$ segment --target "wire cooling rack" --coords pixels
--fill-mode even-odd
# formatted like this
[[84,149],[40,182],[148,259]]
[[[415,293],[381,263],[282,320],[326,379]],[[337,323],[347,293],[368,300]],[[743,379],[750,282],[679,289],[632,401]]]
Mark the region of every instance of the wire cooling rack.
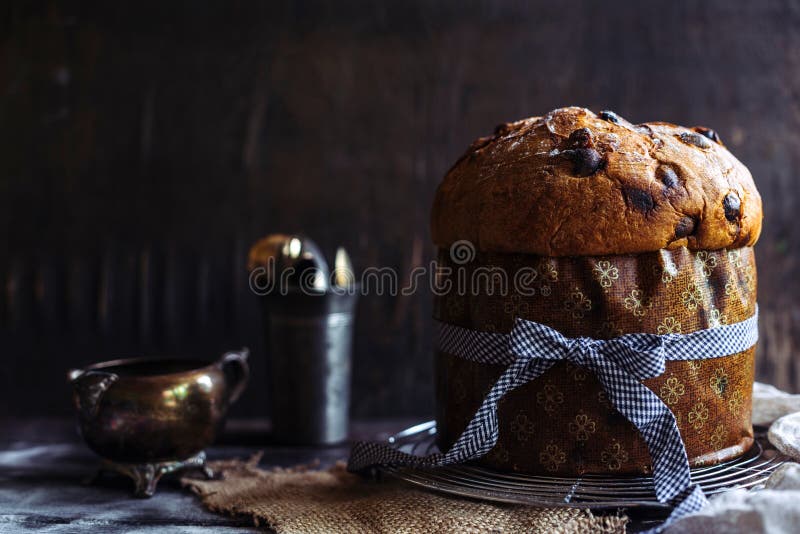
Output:
[[[565,477],[537,476],[518,473],[504,473],[473,465],[459,465],[431,469],[382,467],[381,471],[387,475],[439,492],[489,501],[542,506],[602,509],[638,507],[663,508],[669,507],[657,501],[651,476],[635,476],[586,475],[569,478]],[[699,484],[708,496],[736,488],[752,488],[761,485],[773,471],[789,459],[772,447],[763,436],[758,436],[752,448],[741,457],[717,465],[693,468],[691,472],[692,481]],[[439,451],[435,444],[436,426],[434,420],[413,426],[390,437],[389,443],[402,451],[419,455],[426,455]]]

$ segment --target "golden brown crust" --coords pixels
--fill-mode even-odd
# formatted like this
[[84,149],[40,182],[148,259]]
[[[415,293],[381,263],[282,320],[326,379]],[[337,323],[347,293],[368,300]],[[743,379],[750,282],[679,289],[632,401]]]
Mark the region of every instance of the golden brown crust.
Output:
[[684,246],[694,250],[712,250],[754,245],[760,233],[762,214],[761,200],[748,170],[723,146],[714,132],[705,128],[686,128],[658,121],[635,126],[607,111],[598,115],[584,108],[570,107],[552,111],[544,117],[531,118],[499,126],[494,136],[478,139],[446,175],[435,196],[432,217],[432,238],[438,246],[448,246],[458,240],[470,240],[479,250],[538,254],[552,256],[626,254]]

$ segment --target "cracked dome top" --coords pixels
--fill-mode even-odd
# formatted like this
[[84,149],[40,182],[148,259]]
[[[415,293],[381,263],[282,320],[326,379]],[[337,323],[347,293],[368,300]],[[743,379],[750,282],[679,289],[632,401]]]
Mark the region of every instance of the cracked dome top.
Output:
[[546,115],[500,125],[493,136],[477,139],[446,175],[436,193],[432,215],[432,233],[435,244],[445,247],[459,240],[470,240],[479,250],[538,254],[552,256],[624,254],[679,247],[710,250],[754,245],[760,233],[762,214],[761,200],[748,170],[727,150],[713,130],[699,127],[687,128],[661,122],[633,125],[611,112],[594,113],[583,108],[571,107],[554,110]]

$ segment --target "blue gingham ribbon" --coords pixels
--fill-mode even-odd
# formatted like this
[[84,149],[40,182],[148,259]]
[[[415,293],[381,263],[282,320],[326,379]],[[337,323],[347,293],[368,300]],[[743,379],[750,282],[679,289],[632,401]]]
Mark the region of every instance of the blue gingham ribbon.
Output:
[[700,360],[726,356],[747,350],[757,342],[757,309],[753,316],[738,323],[682,334],[629,334],[606,340],[585,337],[569,338],[546,325],[518,318],[510,334],[481,332],[439,322],[439,350],[476,362],[508,366],[492,388],[462,434],[448,452],[421,457],[404,453],[385,444],[360,442],[352,447],[348,470],[359,472],[378,465],[397,465],[432,467],[461,463],[482,457],[496,445],[499,434],[497,404],[508,392],[537,378],[558,361],[565,360],[592,371],[601,383],[614,407],[638,428],[646,443],[652,460],[655,491],[658,501],[672,504],[674,509],[664,526],[681,516],[700,510],[707,502],[701,488],[691,483],[690,469],[685,448],[672,411],[640,381],[663,375],[666,360]]

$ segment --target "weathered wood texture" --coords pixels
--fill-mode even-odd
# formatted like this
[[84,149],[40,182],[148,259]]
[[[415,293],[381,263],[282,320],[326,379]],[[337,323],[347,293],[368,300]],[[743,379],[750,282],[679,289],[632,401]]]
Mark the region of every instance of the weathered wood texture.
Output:
[[[98,459],[76,435],[72,420],[27,417],[0,419],[4,431],[0,440],[0,532],[45,532],[53,534],[73,534],[77,532],[91,532],[101,534],[154,534],[167,532],[202,534],[210,532],[226,534],[256,534],[266,530],[253,527],[252,518],[244,516],[231,517],[212,513],[203,507],[199,498],[180,485],[178,474],[166,475],[158,484],[156,495],[151,499],[132,498],[132,483],[130,479],[110,473],[103,474],[91,484],[82,484],[97,471]],[[271,444],[267,436],[268,427],[263,420],[231,421],[219,442],[207,450],[209,460],[248,458],[257,453],[263,453],[260,465],[264,468],[318,464],[323,469],[346,457],[349,449],[346,444],[333,447],[289,447]],[[382,439],[412,424],[409,420],[393,419],[353,423],[353,437],[357,439]]]
[[[80,484],[97,471],[98,460],[74,432],[72,422],[62,418],[0,418],[0,424],[4,430],[0,437],[0,532],[45,532],[49,534],[71,534],[86,532],[101,534],[160,534],[165,532],[187,534],[253,534],[272,531],[253,527],[250,517],[218,515],[205,510],[198,498],[186,488],[181,489],[178,474],[166,475],[159,483],[156,495],[150,499],[138,499],[131,496],[132,484],[129,479],[113,474],[105,474],[89,485]],[[257,453],[263,453],[259,466],[264,469],[317,464],[322,470],[345,458],[350,450],[347,444],[331,447],[288,447],[269,443],[267,424],[262,419],[231,420],[218,443],[207,450],[209,460],[248,458]],[[353,422],[351,438],[365,440],[386,440],[388,436],[421,421],[404,419],[381,419]],[[630,509],[626,513],[631,520],[626,531],[633,533],[657,526],[666,518],[660,509]],[[594,514],[615,513],[601,510]]]
[[[258,236],[277,230],[305,231],[331,253],[341,243],[350,249],[356,267],[387,266],[406,272],[432,258],[427,225],[432,194],[439,179],[472,140],[498,123],[570,104],[613,110],[636,122],[658,119],[715,127],[735,154],[751,168],[765,200],[766,222],[758,252],[763,333],[758,366],[759,378],[793,390],[800,388],[800,366],[796,361],[800,324],[796,169],[800,167],[800,7],[791,1],[617,2],[381,2],[151,2],[44,3],[12,2],[0,10],[0,272],[3,281],[0,392],[0,413],[65,413],[67,409],[63,369],[100,358],[146,352],[212,355],[227,348],[249,345],[259,357],[263,353],[257,303],[248,291],[244,264],[247,245]],[[354,414],[427,414],[432,406],[430,296],[421,292],[409,297],[369,296],[361,301],[355,362]],[[237,409],[240,415],[266,412],[264,357],[255,358],[254,383]]]

